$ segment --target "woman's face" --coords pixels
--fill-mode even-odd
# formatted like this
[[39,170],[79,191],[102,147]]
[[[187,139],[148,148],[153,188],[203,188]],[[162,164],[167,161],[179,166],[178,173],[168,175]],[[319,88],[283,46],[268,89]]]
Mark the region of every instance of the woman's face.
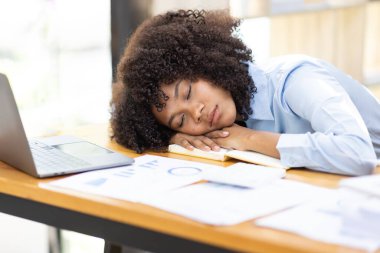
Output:
[[160,103],[167,103],[160,113],[155,106],[152,107],[153,113],[157,120],[162,124],[176,131],[192,135],[201,135],[233,124],[236,118],[236,107],[231,95],[229,92],[212,84],[207,81],[201,79],[193,82],[188,80],[179,80],[171,84],[161,86],[161,90],[170,98],[167,101],[161,100]]

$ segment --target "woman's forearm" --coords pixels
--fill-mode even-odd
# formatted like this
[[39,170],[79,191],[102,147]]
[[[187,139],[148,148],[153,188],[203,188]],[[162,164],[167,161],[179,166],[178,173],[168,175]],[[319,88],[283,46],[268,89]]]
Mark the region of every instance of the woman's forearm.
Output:
[[261,131],[250,130],[252,131],[247,141],[246,148],[248,150],[256,151],[257,152],[277,158],[280,158],[280,154],[276,147],[280,137],[280,134],[276,133]]

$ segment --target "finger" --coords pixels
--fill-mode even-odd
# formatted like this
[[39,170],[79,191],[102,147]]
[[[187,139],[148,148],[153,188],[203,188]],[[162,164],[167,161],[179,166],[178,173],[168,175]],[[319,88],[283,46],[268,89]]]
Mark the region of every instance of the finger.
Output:
[[186,139],[182,139],[180,142],[180,145],[185,148],[189,150],[193,150],[194,148],[194,146],[187,140]]
[[215,130],[217,131],[213,131],[205,135],[206,137],[211,138],[217,138],[226,137],[230,134],[229,133],[228,131],[220,130]]
[[205,138],[198,138],[194,140],[193,139],[192,143],[194,146],[195,147],[202,150],[206,151],[210,151],[211,149],[211,147],[204,142]]
[[205,137],[205,138],[201,140],[203,141],[205,145],[209,146],[211,149],[211,150],[215,151],[219,151],[220,150],[220,146],[212,140],[209,138]]

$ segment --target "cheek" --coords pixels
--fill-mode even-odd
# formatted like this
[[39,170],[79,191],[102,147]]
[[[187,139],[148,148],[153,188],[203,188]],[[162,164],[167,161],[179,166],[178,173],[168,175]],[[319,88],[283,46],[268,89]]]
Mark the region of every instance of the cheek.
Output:
[[193,124],[195,125],[189,125],[184,128],[180,130],[180,132],[191,135],[202,135],[208,132],[210,130],[204,125],[197,125]]
[[224,127],[232,125],[235,122],[236,118],[236,110],[235,105],[234,103],[230,103],[229,105],[228,103],[228,107],[224,114],[221,122],[222,126],[220,127]]

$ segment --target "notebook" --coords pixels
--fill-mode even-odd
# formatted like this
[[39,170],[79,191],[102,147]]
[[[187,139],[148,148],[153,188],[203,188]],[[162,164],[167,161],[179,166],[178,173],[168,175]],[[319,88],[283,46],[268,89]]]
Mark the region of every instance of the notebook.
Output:
[[265,166],[286,169],[290,168],[282,165],[280,160],[266,155],[251,151],[244,151],[223,149],[223,148],[219,151],[204,151],[199,149],[189,150],[179,145],[175,144],[170,144],[168,150],[169,152],[197,157],[214,160],[225,161],[232,158],[243,161],[256,164]]
[[121,166],[131,164],[134,160],[128,157],[118,153],[73,136],[59,136],[29,140],[27,139],[10,85],[5,75],[0,74],[0,160],[35,177],[47,177],[78,172]]

